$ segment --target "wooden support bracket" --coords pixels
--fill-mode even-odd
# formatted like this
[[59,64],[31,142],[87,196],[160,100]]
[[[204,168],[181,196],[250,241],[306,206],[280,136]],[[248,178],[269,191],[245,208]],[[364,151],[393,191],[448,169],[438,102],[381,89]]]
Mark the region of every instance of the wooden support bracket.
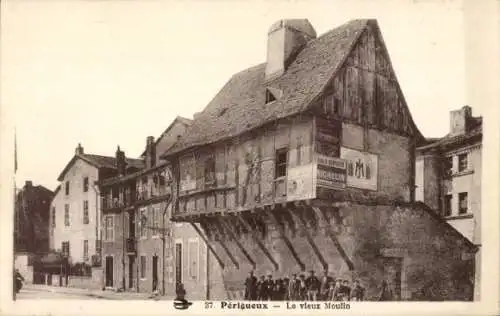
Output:
[[354,270],[354,265],[350,258],[348,256],[343,248],[340,243],[338,239],[332,231],[331,226],[328,221],[325,214],[324,213],[320,208],[316,207],[312,207],[313,209],[320,218],[322,218],[325,224],[326,231],[328,235],[334,244],[337,250],[349,268],[350,271]]
[[219,223],[224,227],[231,236],[244,255],[251,264],[253,267],[254,270],[256,268],[256,264],[255,262],[245,249],[241,243],[240,244],[239,239],[233,231],[229,226],[222,218],[218,218]]
[[281,237],[290,251],[295,260],[301,269],[301,271],[305,271],[305,265],[300,259],[291,242],[286,235],[285,232],[278,222],[277,218],[276,218],[275,214],[271,213],[268,213],[270,218],[276,226],[279,232]]
[[275,270],[278,270],[279,266],[275,259],[272,256],[265,246],[259,238],[252,229],[249,223],[241,216],[236,216],[239,220],[245,227],[250,233],[256,242],[257,244],[274,266]]
[[224,264],[218,255],[215,251],[215,249],[213,248],[208,240],[194,222],[190,222],[191,225],[202,239],[204,241],[208,248],[212,253],[223,270],[225,266]]
[[326,269],[327,271],[328,265],[326,261],[321,253],[318,248],[309,232],[307,230],[305,221],[292,210],[288,209],[286,209],[291,215],[294,220],[295,221],[301,224],[301,225],[303,229],[302,230],[311,247],[321,263],[325,271]]

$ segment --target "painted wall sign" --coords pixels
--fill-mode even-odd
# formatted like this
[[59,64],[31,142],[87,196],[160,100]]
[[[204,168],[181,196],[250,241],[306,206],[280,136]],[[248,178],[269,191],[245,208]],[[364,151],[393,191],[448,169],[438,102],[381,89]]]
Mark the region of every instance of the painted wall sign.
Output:
[[344,188],[346,185],[346,161],[335,157],[330,157],[322,155],[318,155],[317,162],[317,186],[327,188],[334,188],[332,189]]
[[313,164],[308,164],[295,167],[288,170],[287,181],[287,197],[286,195],[288,201],[298,200],[309,199],[315,198],[315,188],[313,184]]
[[378,169],[378,156],[376,155],[348,148],[342,147],[340,155],[342,159],[346,160],[347,178],[346,182],[347,186],[357,188],[377,191]]

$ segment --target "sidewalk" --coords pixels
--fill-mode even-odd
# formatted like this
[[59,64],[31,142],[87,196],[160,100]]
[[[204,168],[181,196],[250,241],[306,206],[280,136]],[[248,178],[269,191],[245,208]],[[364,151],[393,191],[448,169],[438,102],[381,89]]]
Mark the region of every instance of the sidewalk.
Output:
[[49,292],[66,294],[71,295],[76,295],[93,297],[98,299],[121,300],[170,300],[174,299],[166,296],[163,296],[150,293],[124,292],[116,292],[108,290],[105,291],[93,289],[88,289],[65,287],[54,286],[34,284],[23,284],[23,290],[34,291],[42,291]]

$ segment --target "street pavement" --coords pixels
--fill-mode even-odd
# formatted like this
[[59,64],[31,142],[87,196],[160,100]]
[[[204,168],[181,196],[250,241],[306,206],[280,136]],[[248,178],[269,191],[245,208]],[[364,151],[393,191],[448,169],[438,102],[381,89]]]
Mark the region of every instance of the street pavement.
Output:
[[93,299],[122,300],[166,300],[173,299],[163,296],[156,296],[150,293],[120,292],[96,290],[74,288],[51,286],[41,285],[25,284],[21,290],[17,295],[15,300],[32,299],[67,299],[86,300]]

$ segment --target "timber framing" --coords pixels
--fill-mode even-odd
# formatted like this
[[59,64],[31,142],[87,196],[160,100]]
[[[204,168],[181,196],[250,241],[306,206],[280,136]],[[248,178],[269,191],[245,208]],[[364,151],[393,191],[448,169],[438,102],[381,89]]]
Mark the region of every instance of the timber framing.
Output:
[[236,216],[236,217],[250,233],[259,247],[273,265],[276,271],[277,270],[279,269],[279,265],[270,253],[257,235],[256,236],[255,230],[253,230],[250,224],[241,216]]
[[322,266],[325,271],[328,269],[328,264],[321,253],[321,252],[314,241],[314,240],[310,233],[307,231],[307,227],[306,222],[301,216],[296,213],[297,209],[298,208],[292,207],[294,208],[290,207],[289,208],[285,208],[296,222],[301,224],[302,231],[313,251],[318,258]]
[[277,219],[275,214],[269,211],[268,216],[277,228],[279,232],[282,239],[288,248],[289,250],[296,262],[299,266],[301,270],[301,271],[305,271],[305,265],[301,260],[299,256],[293,246],[293,245],[287,237],[283,228],[279,223]]
[[220,217],[217,218],[218,221],[225,229],[237,245],[243,254],[247,259],[254,269],[256,268],[256,263],[254,260],[240,242],[238,237],[232,229],[229,224],[227,224],[225,220]]
[[350,259],[341,245],[338,239],[333,232],[330,224],[323,210],[317,207],[312,207],[316,214],[321,220],[325,226],[326,233],[330,238],[335,246],[340,255],[343,259],[344,261],[347,265],[350,271],[354,270],[354,265],[351,259]]

